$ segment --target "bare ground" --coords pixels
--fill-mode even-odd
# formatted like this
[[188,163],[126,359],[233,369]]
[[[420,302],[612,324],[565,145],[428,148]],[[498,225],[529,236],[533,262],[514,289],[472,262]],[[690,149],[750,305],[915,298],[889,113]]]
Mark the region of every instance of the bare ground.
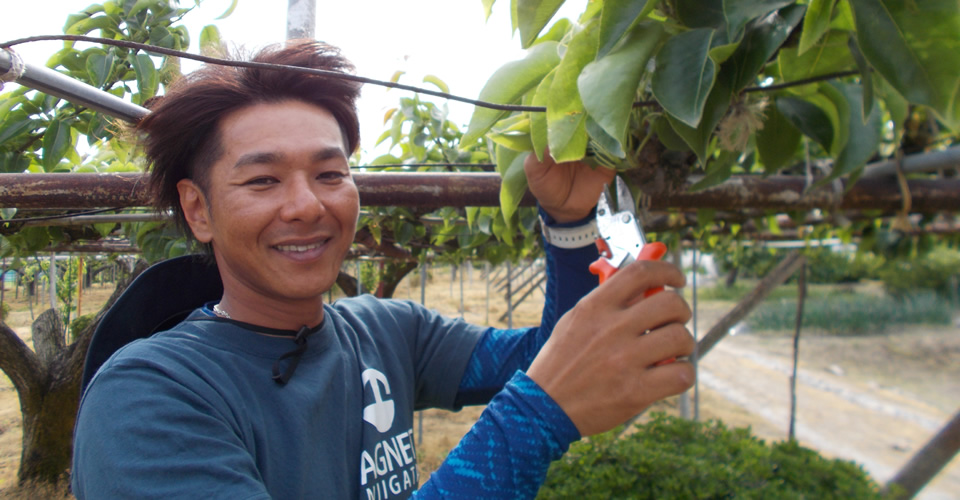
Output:
[[[960,333],[954,328],[922,328],[883,336],[840,338],[804,334],[800,348],[797,436],[801,443],[825,454],[858,462],[883,484],[957,411],[960,393]],[[721,419],[730,426],[750,426],[755,434],[770,441],[786,439],[789,409],[789,374],[792,356],[791,340],[787,337],[750,333],[726,338],[700,364],[698,391],[690,397],[697,401],[701,419]],[[455,413],[436,410],[422,411],[422,431],[416,430],[422,479],[429,476],[477,419],[484,408],[475,406]],[[0,497],[10,497],[20,459],[20,413],[16,394],[6,377],[0,377]],[[497,319],[507,310],[501,293],[492,284],[487,294],[487,283],[479,270],[463,273],[463,318],[474,323],[506,326]],[[453,279],[449,268],[431,269],[425,304],[453,317],[461,314],[460,279]],[[918,497],[927,500],[960,499],[960,460],[953,460]],[[537,324],[543,297],[539,291],[532,294],[513,315],[515,326]],[[734,304],[722,302],[700,302],[697,313],[701,334]],[[29,344],[30,312],[7,296],[14,309],[9,322]],[[397,289],[396,297],[420,301],[419,277],[414,273]],[[84,296],[84,310],[89,313],[96,302],[105,300],[111,290],[103,289]],[[677,397],[657,405],[655,409],[677,413]]]

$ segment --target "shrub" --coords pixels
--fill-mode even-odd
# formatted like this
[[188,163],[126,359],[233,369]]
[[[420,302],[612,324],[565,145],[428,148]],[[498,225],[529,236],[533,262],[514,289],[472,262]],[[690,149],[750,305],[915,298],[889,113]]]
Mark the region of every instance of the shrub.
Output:
[[78,335],[84,331],[96,317],[96,313],[92,313],[83,315],[76,318],[71,321],[69,327],[69,331],[72,339],[75,341]]
[[637,426],[637,432],[621,439],[608,434],[575,443],[565,457],[552,465],[538,498],[602,498],[635,499],[688,498],[709,499],[882,499],[879,487],[860,466],[848,461],[827,459],[795,442],[780,442],[769,446],[745,428],[728,429],[719,421],[701,423],[655,413],[651,422]]
[[6,321],[11,310],[11,308],[9,304],[5,302],[3,302],[0,306],[0,321]]
[[960,251],[943,247],[937,247],[925,255],[891,261],[882,267],[877,273],[878,278],[882,280],[888,293],[897,296],[903,296],[920,289],[931,290],[944,297],[956,299],[958,276],[960,272]]
[[[891,326],[907,324],[930,324],[943,325],[950,324],[953,308],[949,302],[931,292],[920,292],[898,297],[851,294],[835,294],[825,297],[808,297],[804,304],[803,328],[820,330],[835,335],[852,335],[882,333]],[[795,326],[796,308],[796,298],[762,303],[748,318],[749,325],[756,330],[793,330]]]

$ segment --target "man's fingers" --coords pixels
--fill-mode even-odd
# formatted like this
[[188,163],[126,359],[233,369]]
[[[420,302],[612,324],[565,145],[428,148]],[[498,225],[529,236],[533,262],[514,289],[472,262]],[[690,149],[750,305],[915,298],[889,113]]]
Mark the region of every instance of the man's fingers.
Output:
[[678,288],[685,286],[685,276],[677,267],[670,263],[657,261],[636,261],[620,269],[594,292],[601,301],[621,305],[626,305],[634,302],[638,297],[642,297],[644,292],[649,289],[667,286]]
[[637,341],[641,343],[642,355],[648,362],[646,366],[653,366],[662,361],[668,359],[688,356],[692,354],[695,348],[695,342],[687,329],[681,323],[672,323],[642,335]]
[[642,398],[640,402],[644,407],[656,401],[684,392],[693,386],[696,377],[694,367],[689,361],[677,360],[675,362],[648,369],[636,382]]

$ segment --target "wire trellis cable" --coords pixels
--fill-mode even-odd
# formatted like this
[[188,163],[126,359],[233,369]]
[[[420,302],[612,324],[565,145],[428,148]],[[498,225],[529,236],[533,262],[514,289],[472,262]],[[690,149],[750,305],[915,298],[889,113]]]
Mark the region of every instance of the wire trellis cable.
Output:
[[[37,35],[0,43],[0,49],[9,50],[13,46],[31,42],[56,40],[69,41],[81,41],[134,49],[193,60],[206,63],[242,67],[290,71],[314,75],[327,76],[414,92],[466,103],[485,108],[504,111],[537,112],[545,112],[547,107],[494,103],[465,97],[436,90],[339,72],[285,65],[226,59],[195,54],[142,43],[81,35]],[[827,74],[800,80],[765,86],[750,87],[743,90],[743,93],[771,91],[823,81],[857,75],[859,71],[854,70]],[[660,105],[656,100],[636,101],[633,107],[647,107]]]

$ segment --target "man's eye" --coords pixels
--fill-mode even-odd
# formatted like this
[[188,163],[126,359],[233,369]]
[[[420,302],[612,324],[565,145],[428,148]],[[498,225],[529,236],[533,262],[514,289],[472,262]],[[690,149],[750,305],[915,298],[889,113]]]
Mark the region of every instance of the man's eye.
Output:
[[318,179],[325,181],[333,181],[342,179],[347,176],[345,173],[338,171],[327,171],[319,174]]
[[270,177],[258,177],[249,180],[244,183],[245,185],[262,186],[268,185],[272,184],[276,182],[276,180]]

